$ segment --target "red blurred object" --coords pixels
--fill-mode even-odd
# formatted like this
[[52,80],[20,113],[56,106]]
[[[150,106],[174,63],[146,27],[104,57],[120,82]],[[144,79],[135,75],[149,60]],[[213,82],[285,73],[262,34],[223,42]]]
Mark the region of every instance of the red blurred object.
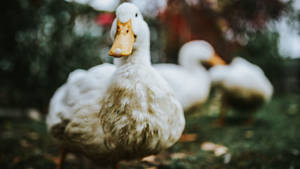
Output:
[[171,37],[170,35],[171,41],[179,40],[180,43],[183,43],[191,40],[191,32],[189,23],[186,22],[186,18],[181,14],[177,12],[174,12],[168,11],[166,12],[161,14],[160,17],[160,21],[165,24],[167,28],[170,32],[168,33],[172,35]]
[[268,22],[270,20],[279,18],[285,9],[286,4],[279,0],[229,0],[225,1],[217,0],[168,0],[168,5],[164,12],[159,15],[159,18],[165,32],[167,40],[166,45],[166,53],[168,57],[163,61],[172,62],[176,62],[179,48],[185,43],[191,40],[199,39],[208,41],[214,48],[219,55],[225,60],[229,62],[240,48],[243,46],[246,40],[243,41],[244,35],[264,29]]
[[102,13],[100,14],[96,17],[95,21],[98,25],[106,27],[110,27],[115,17],[116,16],[112,13]]

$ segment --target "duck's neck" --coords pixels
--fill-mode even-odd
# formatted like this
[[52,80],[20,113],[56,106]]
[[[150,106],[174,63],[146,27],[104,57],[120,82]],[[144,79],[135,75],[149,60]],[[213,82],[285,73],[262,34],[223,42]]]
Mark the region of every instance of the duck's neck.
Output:
[[150,49],[149,44],[144,44],[146,45],[141,46],[134,50],[132,54],[129,56],[122,57],[120,58],[114,59],[114,64],[118,66],[121,66],[125,64],[132,64],[147,65],[151,65],[150,53]]

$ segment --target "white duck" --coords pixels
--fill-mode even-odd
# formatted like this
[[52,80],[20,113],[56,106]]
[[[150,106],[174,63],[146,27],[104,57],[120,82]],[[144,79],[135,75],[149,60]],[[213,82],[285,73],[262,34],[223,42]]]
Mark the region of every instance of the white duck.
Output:
[[165,80],[152,68],[150,61],[150,34],[148,26],[137,7],[130,3],[123,3],[116,9],[116,18],[113,23],[111,30],[111,34],[114,42],[109,54],[116,57],[120,57],[117,68],[111,67],[111,74],[107,74],[103,76],[101,71],[92,71],[93,69],[86,71],[79,70],[76,76],[70,75],[68,80],[54,95],[51,101],[47,123],[50,132],[58,141],[66,151],[79,152],[85,155],[97,163],[106,166],[114,164],[123,159],[135,159],[156,153],[173,145],[180,137],[183,131],[185,123],[182,107]]
[[[213,85],[218,87],[222,89],[223,93],[223,102],[220,114],[220,124],[224,124],[224,118],[227,110],[227,106],[230,106],[234,108],[241,109],[243,112],[248,111],[253,111],[265,102],[269,101],[272,96],[273,92],[273,86],[265,75],[263,71],[257,66],[251,63],[240,57],[236,57],[229,65],[223,66],[216,66],[210,69],[210,73]],[[251,123],[252,121],[251,117],[248,122]]]
[[213,48],[208,42],[200,40],[195,40],[184,44],[179,51],[179,55],[178,59],[179,65],[171,64],[158,64],[154,65],[156,69],[168,82],[175,92],[176,96],[183,106],[184,110],[186,110],[194,106],[199,105],[205,103],[209,95],[211,82],[210,77],[208,71],[204,68],[200,62],[206,62],[212,65],[222,65],[226,63],[216,54]]

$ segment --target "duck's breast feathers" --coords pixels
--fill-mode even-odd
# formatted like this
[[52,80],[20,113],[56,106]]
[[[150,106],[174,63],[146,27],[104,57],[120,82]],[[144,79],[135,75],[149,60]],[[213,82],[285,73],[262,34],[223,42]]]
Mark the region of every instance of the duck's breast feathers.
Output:
[[[179,103],[175,98],[167,83],[162,79],[158,73],[150,67],[146,66],[146,67],[135,69],[139,71],[134,70],[135,68],[126,69],[125,67],[119,71],[116,71],[115,77],[111,84],[105,97],[102,101],[102,106],[100,112],[100,119],[103,129],[106,134],[107,145],[109,149],[113,149],[117,147],[133,155],[138,152],[151,153],[159,151],[172,145],[178,140],[183,130],[185,122],[182,109]],[[132,149],[132,147],[135,147],[139,150]]]

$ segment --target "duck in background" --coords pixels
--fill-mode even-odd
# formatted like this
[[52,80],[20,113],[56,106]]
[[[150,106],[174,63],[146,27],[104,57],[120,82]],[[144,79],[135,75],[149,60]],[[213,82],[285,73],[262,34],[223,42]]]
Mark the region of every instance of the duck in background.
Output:
[[205,41],[199,40],[195,40],[186,43],[182,46],[179,52],[178,61],[179,65],[173,64],[158,64],[154,65],[155,69],[165,78],[174,91],[176,96],[182,105],[185,111],[195,106],[200,105],[206,102],[207,99],[210,92],[211,80],[208,71],[202,66],[201,62],[205,62],[213,66],[220,65],[224,65],[225,63],[216,53],[211,45]]
[[173,145],[180,137],[183,131],[185,125],[185,121],[182,108],[168,84],[151,65],[150,60],[150,35],[149,28],[143,17],[137,7],[130,3],[123,3],[116,9],[116,18],[112,25],[111,32],[111,36],[114,41],[113,45],[110,51],[110,55],[119,58],[117,66],[106,64],[91,69],[87,71],[81,70],[77,70],[69,75],[68,81],[61,87],[55,93],[50,103],[49,112],[47,119],[47,123],[49,131],[59,143],[63,149],[58,167],[61,168],[66,152],[77,152],[86,156],[103,167],[109,167],[117,163],[121,160],[125,160],[138,159],[148,155],[155,154]]
[[259,108],[263,103],[267,102],[271,99],[273,92],[273,86],[265,75],[263,71],[257,66],[240,57],[236,57],[229,65],[217,66],[213,67],[209,70],[210,76],[212,80],[212,85],[222,91],[221,107],[218,121],[218,125],[223,125],[228,107],[235,108],[241,112],[249,114],[250,116],[248,119],[248,124],[251,124],[253,121],[253,112]]

